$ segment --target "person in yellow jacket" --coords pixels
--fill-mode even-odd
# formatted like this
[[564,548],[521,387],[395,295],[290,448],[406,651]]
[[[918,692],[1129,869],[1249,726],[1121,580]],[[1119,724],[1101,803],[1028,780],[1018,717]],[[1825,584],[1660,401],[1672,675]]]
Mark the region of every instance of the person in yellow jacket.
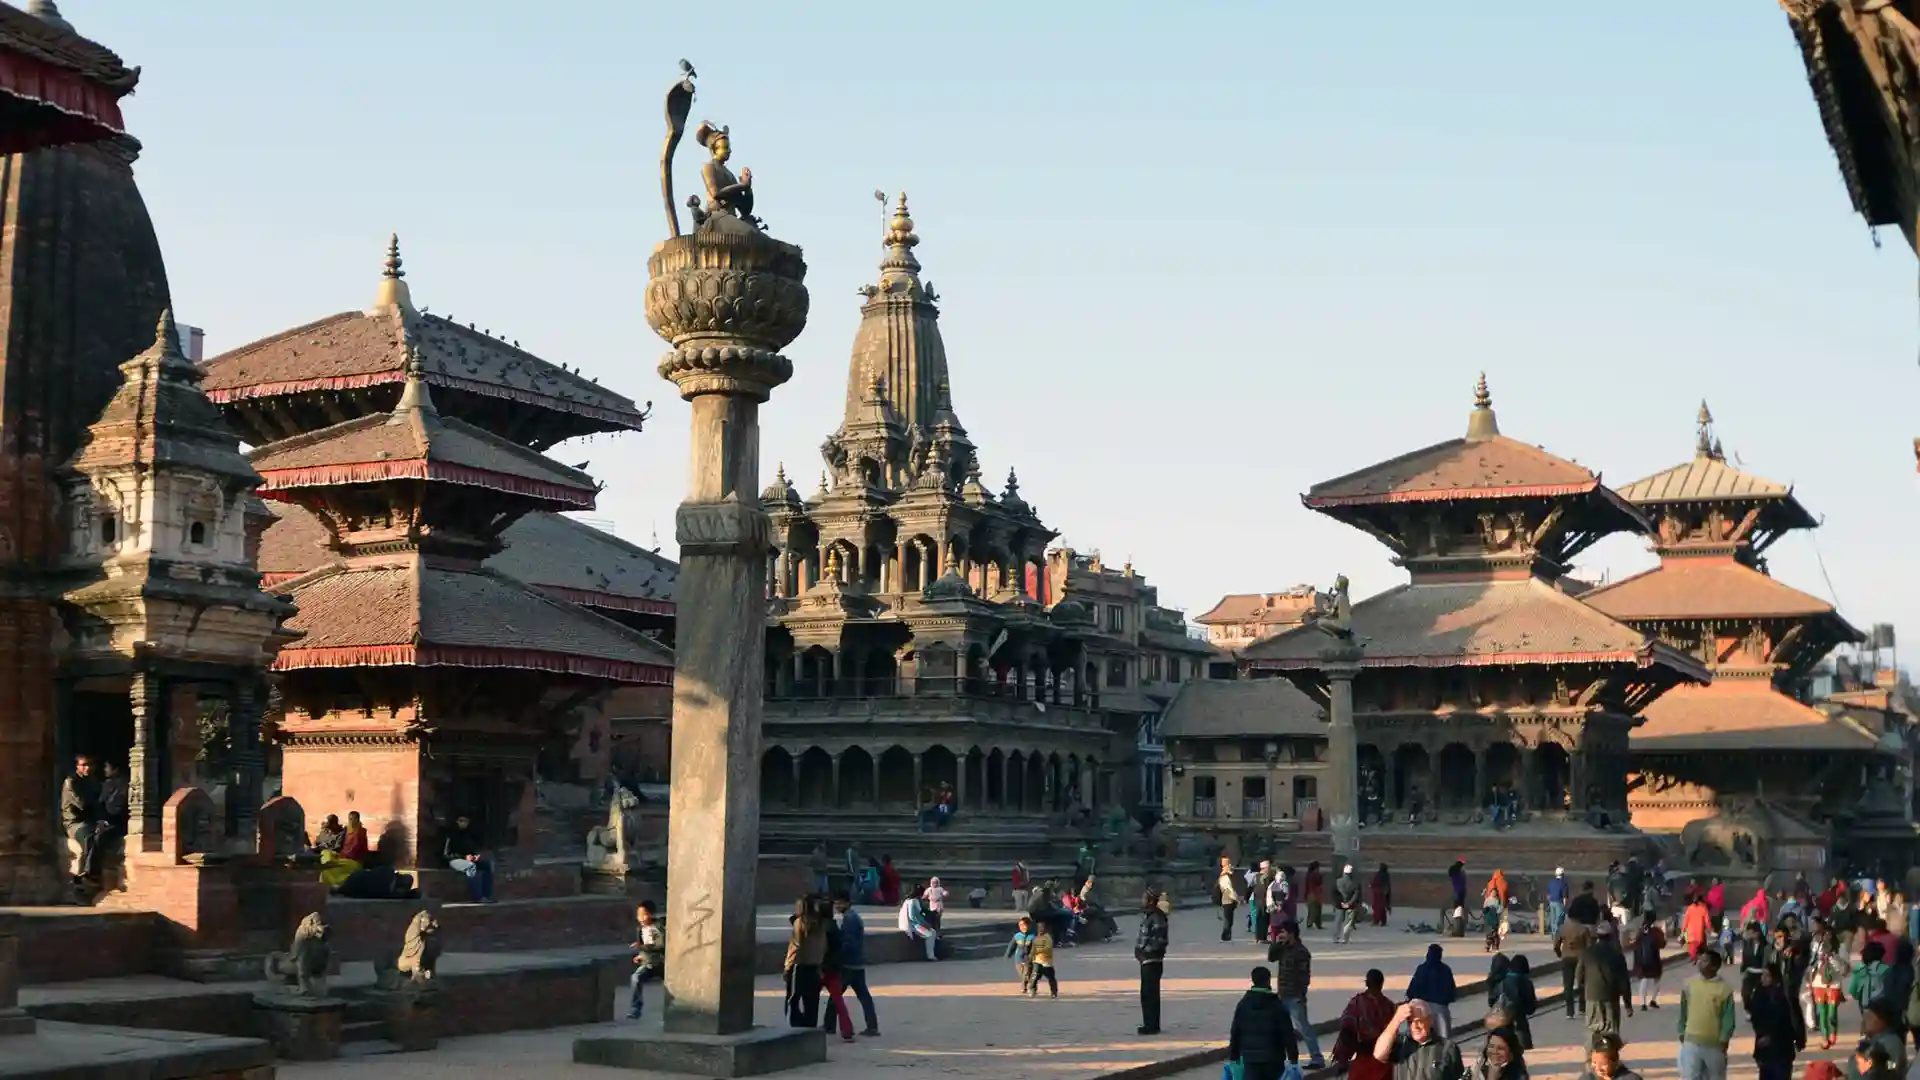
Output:
[[1029,947],[1025,989],[1029,996],[1037,997],[1040,980],[1044,978],[1048,984],[1052,997],[1058,998],[1058,985],[1054,965],[1054,940],[1046,923],[1039,923],[1035,929],[1033,939]]

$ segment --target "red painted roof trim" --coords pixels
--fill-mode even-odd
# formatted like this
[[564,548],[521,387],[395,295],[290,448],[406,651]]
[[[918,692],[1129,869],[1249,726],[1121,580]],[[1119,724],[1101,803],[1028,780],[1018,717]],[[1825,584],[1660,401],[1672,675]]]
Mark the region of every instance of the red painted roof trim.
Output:
[[531,670],[577,675],[636,685],[671,685],[673,671],[671,667],[569,655],[535,650],[406,644],[398,645],[347,646],[310,649],[282,649],[271,668],[276,671],[368,667],[447,667]]
[[592,509],[597,493],[589,489],[559,485],[472,467],[415,459],[367,463],[351,463],[262,471],[263,483],[259,491],[266,498],[279,498],[278,493],[292,489],[378,483],[394,480],[424,480],[476,487],[547,500],[577,509]]
[[1316,509],[1346,506],[1445,501],[1467,499],[1559,497],[1590,493],[1601,485],[1597,478],[1586,483],[1557,485],[1522,485],[1499,487],[1470,487],[1343,496],[1302,496],[1303,503],[1309,508]]

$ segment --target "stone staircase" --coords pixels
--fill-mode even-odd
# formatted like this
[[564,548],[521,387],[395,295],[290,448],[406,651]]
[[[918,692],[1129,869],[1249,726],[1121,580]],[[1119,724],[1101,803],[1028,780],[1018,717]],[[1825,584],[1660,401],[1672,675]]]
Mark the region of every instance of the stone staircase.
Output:
[[344,1058],[368,1057],[403,1052],[403,1046],[389,1038],[388,1025],[381,1003],[364,997],[348,998],[341,1029],[340,1056]]

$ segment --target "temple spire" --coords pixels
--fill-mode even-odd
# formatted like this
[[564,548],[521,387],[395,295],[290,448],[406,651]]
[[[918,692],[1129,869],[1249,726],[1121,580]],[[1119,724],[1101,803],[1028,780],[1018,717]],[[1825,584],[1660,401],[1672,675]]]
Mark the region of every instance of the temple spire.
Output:
[[26,6],[26,13],[56,28],[71,32],[75,31],[73,25],[61,15],[55,0],[29,0]]
[[418,413],[433,417],[439,416],[424,379],[424,368],[418,344],[409,346],[406,367],[406,379],[402,394],[390,423],[405,423],[409,413]]
[[1713,418],[1707,403],[1703,398],[1698,412],[1696,422],[1697,429],[1696,456],[1717,460],[1721,459],[1718,441],[1713,434]]
[[884,238],[887,253],[880,265],[883,273],[902,271],[909,275],[917,274],[921,266],[911,250],[921,242],[915,232],[915,225],[909,213],[906,193],[901,192]]
[[1474,408],[1470,415],[1466,437],[1467,441],[1480,441],[1498,436],[1499,432],[1496,417],[1492,408],[1492,401],[1485,373],[1481,372],[1476,384],[1474,398]]
[[845,393],[844,426],[857,426],[866,410],[869,387],[876,376],[884,380],[885,397],[904,428],[931,430],[939,407],[939,387],[947,374],[947,359],[938,324],[939,313],[934,297],[919,275],[922,267],[914,251],[921,242],[908,207],[907,195],[899,194],[883,234],[884,253],[876,282],[862,287],[861,321],[854,338]]
[[398,236],[391,233],[383,265],[383,271],[375,301],[367,313],[373,315],[388,313],[396,309],[409,313],[413,312],[409,288],[404,279]]

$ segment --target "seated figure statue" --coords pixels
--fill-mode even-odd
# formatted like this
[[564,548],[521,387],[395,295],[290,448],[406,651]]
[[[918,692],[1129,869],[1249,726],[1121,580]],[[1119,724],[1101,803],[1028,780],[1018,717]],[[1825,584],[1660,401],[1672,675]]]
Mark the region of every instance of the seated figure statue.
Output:
[[624,872],[636,865],[638,832],[636,817],[639,799],[631,790],[621,787],[616,789],[610,802],[607,824],[591,828],[587,838],[586,866],[591,869],[613,872]]

